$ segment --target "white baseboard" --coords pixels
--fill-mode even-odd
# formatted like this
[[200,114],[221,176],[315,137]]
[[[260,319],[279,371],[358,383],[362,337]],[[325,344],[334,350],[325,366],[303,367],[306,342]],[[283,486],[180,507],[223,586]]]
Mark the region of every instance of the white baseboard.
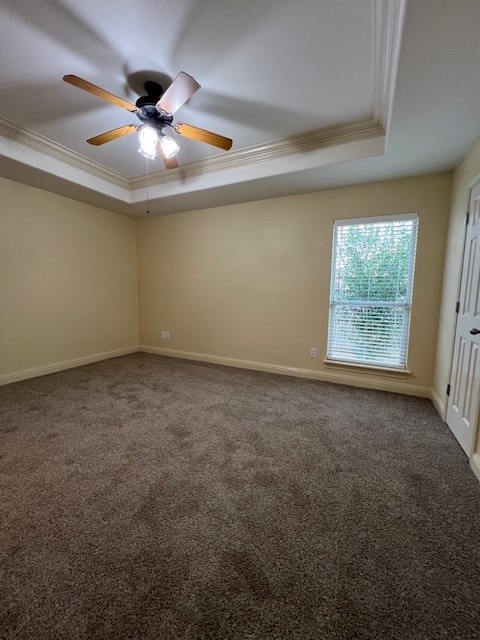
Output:
[[144,345],[140,345],[139,350],[143,352],[228,366],[256,370],[278,374],[317,380],[365,388],[370,388],[409,395],[431,398],[431,388],[417,385],[403,383],[396,380],[389,380],[379,376],[371,377],[367,375],[355,372],[319,371],[311,369],[306,369],[221,356],[212,355]]
[[445,404],[441,399],[433,388],[432,387],[430,397],[435,408],[439,414],[443,421],[445,421],[446,415],[446,409]]
[[470,464],[471,468],[479,481],[480,481],[480,454],[474,454],[470,459]]
[[317,380],[365,388],[370,388],[416,396],[431,398],[440,414],[443,404],[436,394],[430,388],[386,379],[380,376],[370,377],[364,374],[354,372],[330,371],[321,371],[260,362],[222,356],[183,351],[174,349],[141,345],[105,352],[99,353],[6,374],[0,375],[0,385],[8,384],[104,360],[141,351],[143,352],[240,368],[255,370],[278,374]]
[[112,358],[137,352],[139,351],[139,346],[131,346],[133,347],[124,348],[111,351],[93,354],[60,362],[40,366],[11,373],[0,375],[0,385],[4,385],[57,372],[64,370],[81,366],[95,362]]

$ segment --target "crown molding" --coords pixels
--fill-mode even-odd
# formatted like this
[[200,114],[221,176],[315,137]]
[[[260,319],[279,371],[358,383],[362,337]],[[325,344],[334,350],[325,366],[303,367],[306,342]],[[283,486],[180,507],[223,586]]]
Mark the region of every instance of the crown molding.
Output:
[[0,117],[0,136],[13,141],[30,149],[37,151],[63,163],[68,166],[78,169],[118,187],[129,190],[129,180],[124,176],[108,168],[103,165],[75,152],[60,144],[42,135],[29,130],[6,119]]
[[240,168],[246,165],[268,162],[335,146],[385,135],[382,127],[371,118],[365,118],[354,122],[335,125],[302,133],[291,137],[253,146],[184,165],[176,169],[151,173],[147,176],[139,176],[129,180],[130,188],[134,190],[178,181],[180,175],[183,181],[205,174]]
[[373,0],[373,31],[374,39],[373,62],[373,79],[372,116],[388,134],[397,76],[406,7],[406,0]]
[[[68,167],[77,169],[114,187],[119,187],[132,195],[139,189],[175,183],[181,178],[182,182],[205,175],[269,162],[363,140],[384,136],[384,130],[373,118],[368,117],[353,122],[334,125],[298,134],[291,137],[253,146],[184,165],[177,169],[160,171],[130,179],[55,142],[40,134],[31,131],[4,118],[0,118],[0,136],[57,161]],[[110,195],[115,198],[113,191]]]

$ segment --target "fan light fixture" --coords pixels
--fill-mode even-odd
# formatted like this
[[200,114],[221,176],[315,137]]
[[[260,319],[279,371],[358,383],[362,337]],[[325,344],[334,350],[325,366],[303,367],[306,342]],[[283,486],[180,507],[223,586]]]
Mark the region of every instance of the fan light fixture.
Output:
[[172,158],[179,152],[179,147],[173,139],[166,135],[161,135],[160,140],[160,145],[164,156],[168,159]]
[[156,159],[157,155],[156,149],[158,140],[158,134],[155,128],[150,126],[143,126],[140,130],[139,135],[139,139],[140,145],[138,151],[145,157],[149,159]]
[[166,135],[160,132],[160,135],[155,127],[150,126],[142,126],[139,133],[139,139],[140,145],[138,151],[145,157],[149,159],[155,159],[157,156],[157,143],[159,142],[163,155],[167,159],[173,158],[179,152],[179,147],[173,139]]

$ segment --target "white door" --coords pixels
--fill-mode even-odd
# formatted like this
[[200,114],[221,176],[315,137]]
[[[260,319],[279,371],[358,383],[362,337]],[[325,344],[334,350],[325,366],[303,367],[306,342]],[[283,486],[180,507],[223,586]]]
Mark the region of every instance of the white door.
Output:
[[480,184],[477,184],[471,191],[461,283],[460,297],[454,348],[452,371],[450,383],[450,394],[448,398],[446,421],[466,453],[470,456],[472,444],[473,433],[478,415],[480,394]]

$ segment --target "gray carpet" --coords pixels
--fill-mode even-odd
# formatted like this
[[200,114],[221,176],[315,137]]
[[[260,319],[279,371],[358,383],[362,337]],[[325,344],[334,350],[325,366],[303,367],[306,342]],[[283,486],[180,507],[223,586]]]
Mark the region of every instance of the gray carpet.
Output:
[[385,640],[477,640],[480,635],[480,489],[459,446],[428,400],[142,354],[135,354],[0,388],[1,453],[0,466],[0,638],[5,639],[100,639]]

